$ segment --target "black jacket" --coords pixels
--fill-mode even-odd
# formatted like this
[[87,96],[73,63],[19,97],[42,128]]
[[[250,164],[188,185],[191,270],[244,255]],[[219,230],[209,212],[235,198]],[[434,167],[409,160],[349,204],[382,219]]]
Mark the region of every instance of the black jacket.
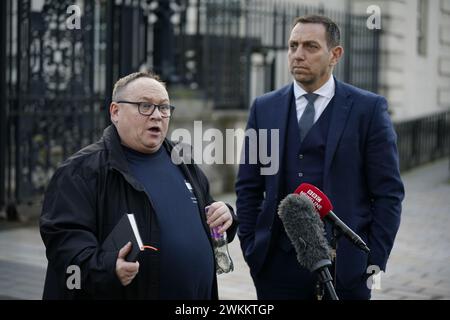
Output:
[[[158,299],[159,285],[159,253],[150,250],[142,251],[139,257],[140,268],[136,278],[126,287],[122,286],[115,273],[115,269],[118,252],[106,252],[100,249],[103,241],[124,213],[134,213],[144,243],[159,247],[159,230],[153,207],[141,184],[130,174],[127,162],[120,144],[120,138],[115,127],[111,125],[104,130],[103,136],[99,141],[84,148],[73,155],[59,167],[52,178],[46,191],[40,221],[40,232],[45,245],[48,263],[43,299]],[[196,165],[181,163],[180,168],[191,185],[198,200],[199,212],[206,233],[212,245],[209,229],[204,216],[204,208],[214,201],[209,192],[209,184],[204,174]],[[79,267],[81,278],[81,289],[67,289],[66,281],[74,272],[67,272],[70,265],[75,265]],[[232,241],[236,232],[237,221],[232,208],[228,205],[233,215],[234,223],[227,231],[228,240]],[[217,279],[215,276],[212,291],[212,299],[218,299]],[[165,139],[163,147],[170,152],[175,145]]]

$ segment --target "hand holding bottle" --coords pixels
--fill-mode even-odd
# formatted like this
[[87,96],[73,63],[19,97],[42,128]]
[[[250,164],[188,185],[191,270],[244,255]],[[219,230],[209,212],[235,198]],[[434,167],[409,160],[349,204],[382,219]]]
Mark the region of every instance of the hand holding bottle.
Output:
[[[217,274],[232,272],[234,268],[233,263],[228,251],[227,238],[226,231],[232,223],[232,216],[227,206],[222,202],[216,202],[205,208],[205,212],[207,217],[207,222],[211,230],[211,236],[213,244],[216,263],[216,270]],[[225,206],[226,210],[223,210]]]
[[207,223],[211,229],[218,227],[218,233],[222,234],[232,225],[233,219],[231,213],[229,209],[224,202],[215,202],[211,204],[205,208],[207,216]]

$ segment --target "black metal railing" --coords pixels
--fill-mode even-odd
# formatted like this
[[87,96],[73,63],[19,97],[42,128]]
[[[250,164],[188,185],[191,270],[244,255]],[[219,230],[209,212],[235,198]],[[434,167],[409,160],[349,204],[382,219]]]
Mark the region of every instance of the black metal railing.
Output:
[[55,1],[7,0],[2,2],[2,25],[0,65],[1,69],[0,144],[0,209],[8,204],[18,204],[29,202],[34,196],[42,194],[55,169],[63,160],[76,151],[99,137],[105,125],[105,86],[103,72],[105,68],[102,30],[105,23],[104,14],[101,9],[105,5],[93,0],[85,0],[77,3],[83,5],[84,13],[81,17],[81,29],[72,29],[67,26],[67,8],[74,3],[69,0]]
[[6,145],[7,141],[6,136],[7,112],[6,114],[7,100],[6,93],[7,89],[6,74],[6,48],[5,44],[7,43],[7,4],[5,0],[0,3],[0,75],[0,211],[6,203]]
[[[378,92],[379,31],[366,29],[366,17],[328,10],[323,7],[308,7],[293,1],[280,2],[269,0],[76,0],[3,0],[0,7],[0,209],[8,203],[22,203],[42,193],[56,167],[65,158],[83,146],[97,139],[109,121],[108,108],[113,84],[120,76],[142,69],[151,69],[162,75],[169,86],[181,86],[185,91],[195,91],[195,96],[211,100],[216,109],[248,109],[255,78],[262,93],[277,88],[286,81],[291,81],[287,71],[286,53],[289,34],[294,18],[303,14],[318,13],[328,15],[339,24],[342,30],[342,43],[346,51],[344,58],[334,72],[339,79],[374,92]],[[448,114],[396,125],[403,170],[424,162],[448,154],[448,138],[449,118]],[[70,30],[65,25],[68,16],[67,8],[75,3],[82,6],[81,29]],[[260,60],[258,77],[252,77],[255,71],[252,60],[257,55]]]
[[398,149],[400,161],[400,169],[403,171],[413,168],[431,161],[445,157],[450,155],[450,111],[447,111],[403,122],[398,122],[394,124],[398,137]]
[[[285,2],[278,2],[271,0],[249,0],[245,1],[231,0],[200,0],[183,2],[186,9],[181,15],[180,23],[174,28],[175,62],[174,79],[202,90],[206,97],[214,102],[215,108],[226,109],[247,109],[251,101],[251,88],[257,84],[252,83],[252,55],[259,54],[263,61],[260,67],[263,71],[257,81],[263,83],[262,93],[273,90],[292,80],[286,72],[288,66],[286,58],[288,38],[295,18],[303,15],[315,13],[327,15],[341,27],[342,44],[345,49],[344,57],[335,70],[336,78],[373,92],[378,92],[379,56],[379,38],[380,34],[378,30],[369,30],[366,26],[367,17],[356,15],[343,11],[329,10],[319,6],[306,6],[297,1]],[[188,28],[190,22],[185,15],[191,9],[197,22],[193,28]]]

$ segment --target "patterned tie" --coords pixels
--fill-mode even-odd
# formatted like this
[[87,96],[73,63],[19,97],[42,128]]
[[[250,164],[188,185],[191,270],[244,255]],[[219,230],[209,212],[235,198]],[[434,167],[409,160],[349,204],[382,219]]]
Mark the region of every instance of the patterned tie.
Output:
[[314,103],[318,96],[318,94],[310,93],[306,93],[308,94],[304,94],[304,96],[307,100],[308,102],[306,107],[299,121],[300,137],[300,138],[301,143],[313,125],[314,124],[314,120],[315,112]]

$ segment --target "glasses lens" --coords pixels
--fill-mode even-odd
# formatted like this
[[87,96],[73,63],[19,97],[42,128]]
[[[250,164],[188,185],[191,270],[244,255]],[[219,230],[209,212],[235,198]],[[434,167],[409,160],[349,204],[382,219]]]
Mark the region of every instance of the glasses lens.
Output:
[[139,110],[141,114],[143,114],[147,115],[153,112],[153,110],[155,106],[153,104],[145,103],[141,103],[139,106]]
[[160,113],[165,116],[170,116],[171,112],[171,110],[170,105],[160,105],[159,108]]

